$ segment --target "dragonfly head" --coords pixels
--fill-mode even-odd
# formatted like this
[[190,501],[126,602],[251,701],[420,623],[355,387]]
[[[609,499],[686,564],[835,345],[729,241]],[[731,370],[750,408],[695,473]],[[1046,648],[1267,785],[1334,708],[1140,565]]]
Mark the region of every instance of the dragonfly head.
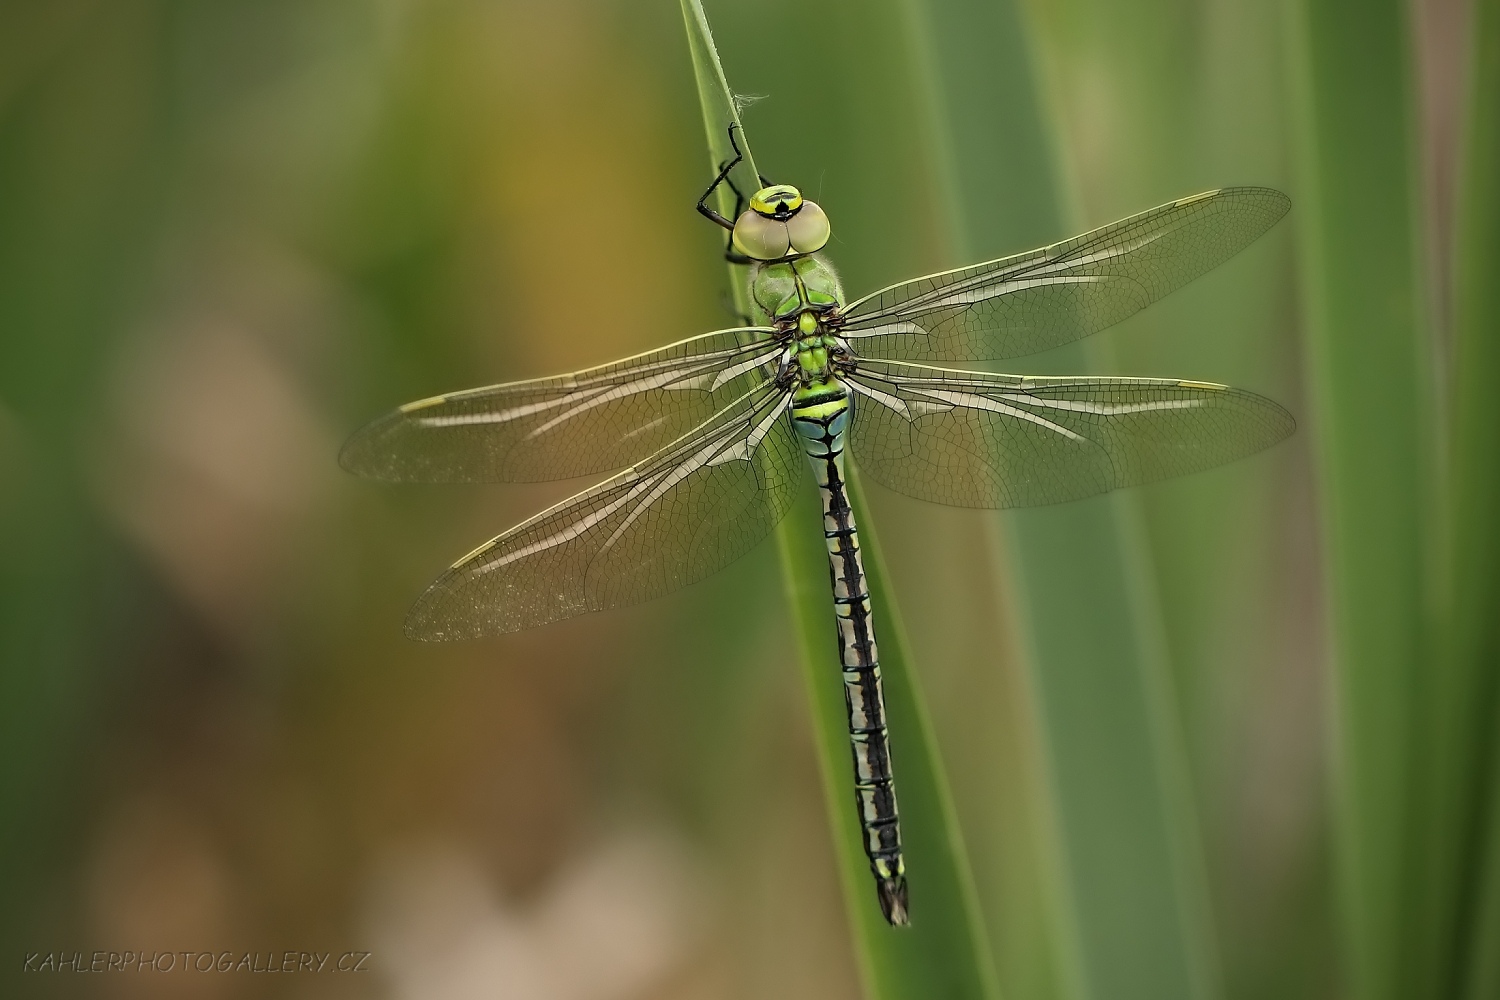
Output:
[[750,200],[750,208],[739,216],[735,223],[732,236],[734,247],[746,256],[758,261],[771,261],[813,253],[825,246],[832,232],[828,217],[817,204],[804,199],[798,189],[790,185],[773,185],[758,190]]
[[759,189],[750,199],[750,208],[759,215],[784,221],[796,214],[803,205],[803,199],[799,190],[792,185],[780,184]]

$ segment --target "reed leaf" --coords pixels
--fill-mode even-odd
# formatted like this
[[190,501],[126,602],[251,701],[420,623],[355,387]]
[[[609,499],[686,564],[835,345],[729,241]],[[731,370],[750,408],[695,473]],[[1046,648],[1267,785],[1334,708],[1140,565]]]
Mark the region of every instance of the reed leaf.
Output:
[[[1231,996],[1314,988],[1319,974],[1285,957],[1301,950],[1321,957],[1326,913],[1307,903],[1324,889],[1317,807],[1322,785],[1300,777],[1318,767],[1317,710],[1298,711],[1317,695],[1321,646],[1308,622],[1316,613],[1317,547],[1298,543],[1313,531],[1305,481],[1307,434],[1303,433],[1251,460],[1130,492],[1122,499],[1143,514],[1149,566],[1163,625],[1172,682],[1161,686],[1181,729],[1191,797],[1181,796],[1186,868],[1198,910],[1214,907],[1203,944]],[[1069,167],[1087,222],[1115,218],[1189,192],[1242,182],[1287,189],[1281,47],[1283,20],[1277,7],[1240,0],[1206,5],[1193,0],[1149,0],[1123,5],[1105,0],[1062,0],[1036,6],[1032,20]],[[1234,259],[1138,316],[1092,339],[1095,363],[1111,374],[1196,377],[1263,392],[1301,414],[1300,356],[1291,268],[1292,225],[1285,221]],[[1246,793],[1251,780],[1279,788],[1307,817],[1291,833]],[[1259,861],[1299,875],[1272,883],[1247,875],[1246,850],[1252,843]],[[1270,753],[1274,746],[1298,748],[1295,758]]]
[[[1219,993],[1216,957],[1206,928],[1208,911],[1181,740],[1173,710],[1160,627],[1133,502],[1123,497],[1106,497],[1052,508],[1009,512],[999,520],[1019,596],[1058,836],[1067,965],[1063,978],[1079,996],[1121,998],[1206,997]],[[933,79],[934,114],[941,144],[954,265],[1047,242],[1079,228],[1064,207],[1071,201],[1052,141],[1023,20],[1015,5],[955,0],[924,0],[918,6]],[[1080,344],[1046,354],[1047,371],[1094,370],[1091,345]]]
[[[899,930],[886,925],[877,907],[857,821],[846,720],[828,588],[828,564],[815,509],[804,501],[776,530],[812,710],[811,717],[858,964],[867,996],[883,998],[993,998],[999,995],[989,960],[986,938],[938,748],[928,722],[866,505],[851,467],[850,492],[860,525],[862,550],[879,621],[879,639],[912,903],[912,926]],[[726,81],[700,0],[681,0],[714,170],[730,156],[727,124],[740,121],[735,99]],[[756,172],[748,141],[741,130],[738,143],[745,154],[741,191],[754,189]],[[730,265],[736,305],[749,315],[743,269]],[[727,215],[733,208],[732,197],[724,197],[719,210]]]
[[1369,1000],[1411,995],[1431,942],[1421,925],[1432,913],[1410,886],[1419,822],[1413,790],[1422,699],[1432,694],[1429,619],[1434,470],[1429,353],[1420,286],[1408,8],[1395,0],[1353,6],[1328,0],[1301,0],[1293,6],[1295,108],[1299,116],[1298,202],[1312,418],[1318,464],[1333,668],[1334,795],[1341,923],[1349,996]]
[[1456,882],[1452,927],[1457,941],[1449,954],[1457,960],[1445,994],[1480,1000],[1500,995],[1500,764],[1500,681],[1495,668],[1500,659],[1500,528],[1500,397],[1494,389],[1500,374],[1500,200],[1500,1],[1476,0],[1473,11],[1466,162],[1458,206],[1452,418],[1450,548],[1452,611],[1450,640],[1457,691],[1467,699],[1455,702],[1452,724],[1458,738],[1456,794],[1466,808],[1459,815],[1446,876]]

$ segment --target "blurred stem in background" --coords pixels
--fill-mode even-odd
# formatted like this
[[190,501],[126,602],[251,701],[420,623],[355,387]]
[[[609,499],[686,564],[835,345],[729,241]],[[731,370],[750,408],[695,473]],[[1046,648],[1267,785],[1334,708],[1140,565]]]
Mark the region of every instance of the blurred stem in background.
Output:
[[[1055,828],[1059,925],[1065,994],[1088,998],[1196,998],[1217,996],[1221,990],[1178,716],[1174,709],[1155,593],[1135,503],[1129,496],[1110,496],[1048,508],[1013,511],[999,516],[1018,598]],[[984,259],[1057,239],[1105,219],[1077,220],[1064,208],[1073,201],[1050,133],[1020,12],[1011,4],[929,0],[916,4],[932,103],[940,199],[946,209],[951,264]],[[1051,370],[1096,371],[1092,344],[1077,344],[1047,354]]]
[[[1179,766],[1185,855],[1177,860],[1198,884],[1195,904],[1209,953],[1231,997],[1315,995],[1330,963],[1322,875],[1317,572],[1304,422],[1297,436],[1260,457],[1202,474],[1126,492],[1117,500],[1136,529],[1139,594],[1157,604],[1165,655],[1158,677],[1160,727],[1185,752],[1164,757],[1163,767]],[[1282,23],[1277,7],[1251,2],[1201,4],[1185,0],[1058,0],[1027,5],[1062,161],[1086,225],[1107,220],[1186,194],[1231,184],[1263,184],[1288,190],[1285,170]],[[1265,392],[1305,419],[1298,374],[1300,364],[1289,248],[1299,209],[1294,188],[1292,215],[1247,250],[1147,311],[1088,340],[1093,363],[1107,373],[1207,378]]]
[[1434,613],[1439,504],[1432,352],[1423,284],[1410,10],[1397,0],[1352,5],[1331,0],[1296,0],[1291,9],[1296,109],[1299,127],[1299,207],[1313,432],[1316,436],[1332,660],[1335,814],[1341,925],[1349,993],[1360,1000],[1452,995],[1441,986],[1456,871],[1434,867],[1457,834],[1457,802],[1444,793],[1456,762],[1438,713],[1473,696],[1438,657]]
[[1457,209],[1451,467],[1452,490],[1448,523],[1451,584],[1452,717],[1449,741],[1456,774],[1443,788],[1456,800],[1452,842],[1437,846],[1444,868],[1437,873],[1453,913],[1437,925],[1437,962],[1452,961],[1452,971],[1430,994],[1485,1000],[1500,996],[1500,735],[1500,520],[1500,344],[1500,0],[1474,0],[1472,17],[1466,147]]
[[56,902],[41,912],[20,906],[48,896],[51,866],[83,839],[75,824],[89,809],[81,794],[93,784],[85,755],[116,670],[134,649],[137,615],[156,595],[131,581],[138,567],[98,513],[76,453],[99,418],[110,377],[113,317],[132,306],[148,267],[134,248],[152,243],[160,233],[172,132],[159,93],[162,82],[156,42],[164,17],[149,5],[110,5],[91,17],[74,10],[0,11],[0,271],[0,819],[0,852],[6,903],[0,922],[7,945],[42,920],[50,931],[66,914]]

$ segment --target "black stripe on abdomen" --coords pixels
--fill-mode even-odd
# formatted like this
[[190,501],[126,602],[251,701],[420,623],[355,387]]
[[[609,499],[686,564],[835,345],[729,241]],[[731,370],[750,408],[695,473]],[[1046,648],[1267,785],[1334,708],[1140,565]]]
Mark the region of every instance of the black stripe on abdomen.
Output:
[[[823,502],[824,532],[829,558],[857,802],[865,848],[875,879],[882,912],[894,926],[908,923],[906,883],[880,673],[870,597],[859,547],[858,534],[842,474],[843,435],[833,433],[827,425],[833,422],[802,416],[795,409],[792,415],[807,446]],[[823,435],[812,433],[822,424]]]

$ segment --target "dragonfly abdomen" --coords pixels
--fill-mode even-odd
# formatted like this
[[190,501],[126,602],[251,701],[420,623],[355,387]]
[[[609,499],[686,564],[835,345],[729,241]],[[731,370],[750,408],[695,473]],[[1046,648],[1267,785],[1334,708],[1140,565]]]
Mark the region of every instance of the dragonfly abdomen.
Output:
[[858,534],[843,475],[843,453],[851,410],[848,389],[834,376],[801,387],[794,396],[791,414],[793,424],[811,464],[823,502],[824,532],[828,552],[854,772],[855,790],[866,852],[875,878],[881,908],[887,920],[895,926],[908,923],[907,892],[877,650],[869,590],[860,554]]

